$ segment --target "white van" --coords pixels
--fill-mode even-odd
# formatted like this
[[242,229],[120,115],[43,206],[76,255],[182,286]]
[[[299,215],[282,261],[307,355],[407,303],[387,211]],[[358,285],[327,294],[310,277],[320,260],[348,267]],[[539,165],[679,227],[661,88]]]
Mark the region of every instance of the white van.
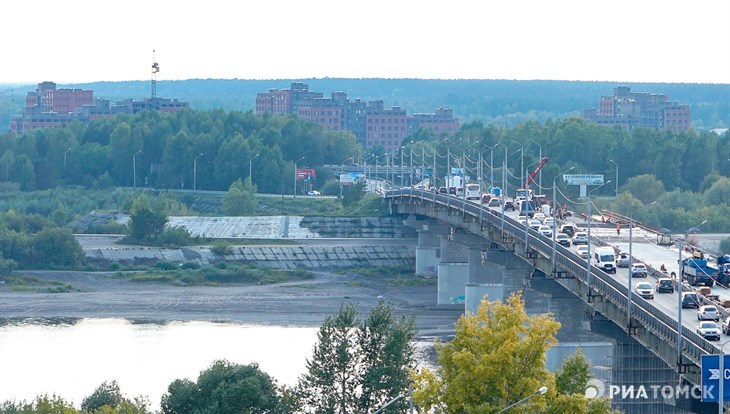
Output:
[[599,268],[609,273],[616,273],[616,263],[615,265],[616,256],[613,247],[607,246],[602,246],[604,247],[599,247],[594,250],[594,265]]

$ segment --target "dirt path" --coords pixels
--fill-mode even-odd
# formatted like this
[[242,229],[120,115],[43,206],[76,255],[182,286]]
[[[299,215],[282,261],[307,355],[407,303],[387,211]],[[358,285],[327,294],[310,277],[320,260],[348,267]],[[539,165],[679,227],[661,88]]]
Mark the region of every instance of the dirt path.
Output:
[[365,313],[381,299],[393,304],[397,315],[414,315],[421,335],[440,335],[453,331],[453,323],[463,311],[452,309],[437,309],[436,304],[436,286],[402,287],[388,286],[384,281],[368,279],[355,275],[343,275],[321,272],[312,280],[271,285],[230,285],[214,287],[193,286],[183,287],[160,284],[131,282],[116,278],[113,274],[78,272],[33,272],[37,277],[65,282],[82,291],[66,293],[43,293],[14,291],[8,286],[0,286],[0,319],[29,318],[124,318],[137,321],[193,320],[234,322],[256,324],[303,326],[319,326],[326,316],[336,313],[342,303],[359,303],[361,312]]

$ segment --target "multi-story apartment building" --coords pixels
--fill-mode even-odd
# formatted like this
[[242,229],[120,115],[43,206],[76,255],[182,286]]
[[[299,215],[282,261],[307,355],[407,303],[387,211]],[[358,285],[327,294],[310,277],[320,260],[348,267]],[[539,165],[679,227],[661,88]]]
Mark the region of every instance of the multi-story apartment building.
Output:
[[290,89],[271,89],[267,92],[258,92],[256,99],[256,113],[260,115],[266,112],[277,114],[294,114],[318,123],[328,129],[350,131],[355,135],[359,144],[366,148],[381,144],[388,152],[400,147],[406,136],[422,127],[431,128],[436,136],[453,135],[460,127],[459,119],[453,116],[453,110],[449,108],[438,108],[435,113],[419,113],[409,118],[406,111],[400,107],[384,108],[382,100],[366,102],[356,99],[351,102],[343,91],[332,92],[331,98],[324,98],[323,94],[309,91],[308,84],[292,83]]
[[614,95],[601,97],[598,111],[594,109],[586,109],[581,112],[581,116],[588,120],[602,125],[619,126],[629,131],[636,127],[681,131],[689,129],[691,124],[691,114],[689,105],[670,101],[667,95],[642,92],[631,92],[629,87],[624,86],[614,88]]
[[122,113],[133,114],[145,110],[152,110],[168,112],[173,112],[184,109],[189,109],[189,104],[176,99],[148,98],[141,100],[128,99],[112,105],[109,100],[98,99],[94,102],[93,91],[77,89],[56,89],[56,84],[52,82],[41,82],[35,92],[29,92],[26,98],[26,105],[22,114],[13,116],[10,125],[11,132],[22,133],[27,130],[37,128],[62,126],[76,120],[86,123],[95,118],[102,117],[110,117]]

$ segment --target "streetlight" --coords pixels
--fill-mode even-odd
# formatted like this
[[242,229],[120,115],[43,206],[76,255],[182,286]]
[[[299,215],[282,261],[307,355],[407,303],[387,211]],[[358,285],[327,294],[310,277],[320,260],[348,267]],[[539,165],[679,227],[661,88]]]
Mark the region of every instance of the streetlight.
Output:
[[[542,147],[539,143],[534,140],[531,139],[529,140],[539,146],[539,160],[542,160]],[[539,172],[539,176],[538,180],[539,180],[538,186],[540,189],[540,193],[538,194],[542,194],[542,183],[541,179],[542,173],[542,168]]]
[[629,215],[629,257],[628,292],[628,312],[627,327],[629,335],[631,335],[631,318],[632,296],[632,280],[633,270],[632,241],[633,220],[633,216],[641,210],[657,203],[655,201],[638,209]]
[[500,414],[506,411],[519,404],[523,403],[533,397],[538,395],[542,395],[546,393],[547,391],[547,387],[543,386],[531,394],[524,398],[508,406],[501,410],[496,414]]
[[[678,315],[677,319],[678,323],[678,336],[677,340],[678,350],[678,363],[677,361],[678,370],[682,365],[682,312],[682,301],[683,281],[684,263],[682,259],[683,242],[684,236],[677,237],[678,253],[679,273],[677,276],[677,285]],[[686,234],[691,229],[700,227],[709,220],[704,220],[698,225],[687,229],[683,234]]]
[[615,195],[618,196],[618,186],[619,182],[618,171],[618,164],[614,161],[611,159],[609,159],[609,162],[613,163],[616,167],[616,176],[615,178],[616,182],[616,186]]
[[294,199],[296,197],[297,185],[297,163],[302,160],[306,158],[304,156],[294,162],[294,191],[293,195]]
[[197,179],[197,159],[203,155],[202,151],[199,155],[194,158],[194,181],[193,190],[196,190],[197,188],[196,177]]
[[446,174],[447,180],[446,184],[447,192],[447,196],[451,196],[449,190],[451,186],[452,181],[450,177],[451,173],[450,162],[451,159],[450,154],[450,147],[454,145],[463,139],[463,136],[457,140],[447,146],[447,169]]
[[140,154],[142,150],[140,148],[133,156],[133,187],[135,191],[136,189],[136,156]]
[[725,378],[724,355],[724,346],[730,343],[730,340],[724,343],[720,348],[719,361],[719,369],[720,373],[719,384],[719,393],[718,414],[724,414],[724,382]]
[[66,170],[67,164],[67,155],[70,150],[71,152],[71,150],[70,146],[64,153],[64,170]]
[[592,192],[596,191],[605,185],[611,182],[611,180],[609,180],[592,190],[588,192],[587,199],[587,209],[588,231],[588,238],[587,242],[588,254],[586,269],[587,273],[587,282],[588,298],[588,302],[591,302],[591,287],[590,289],[591,275],[590,263],[591,261],[591,216],[592,212],[591,197]]
[[553,192],[552,198],[553,204],[552,213],[554,226],[553,230],[552,241],[552,255],[553,271],[555,272],[557,268],[556,265],[556,241],[557,223],[556,214],[557,208],[557,204],[556,179],[561,176],[573,170],[575,167],[571,167],[565,171],[554,177],[552,190]]
[[493,157],[493,151],[495,147],[503,144],[497,143],[496,143],[490,147],[490,186],[494,188],[494,176]]
[[252,161],[260,155],[260,153],[258,153],[251,158],[250,157],[249,164],[249,179],[251,183],[251,185],[253,185],[252,178]]
[[[516,141],[514,141],[516,144],[520,146],[521,152],[521,166],[520,170],[521,172],[524,171],[524,146],[518,142]],[[524,189],[524,177],[525,176],[521,177],[521,186],[520,188]]]

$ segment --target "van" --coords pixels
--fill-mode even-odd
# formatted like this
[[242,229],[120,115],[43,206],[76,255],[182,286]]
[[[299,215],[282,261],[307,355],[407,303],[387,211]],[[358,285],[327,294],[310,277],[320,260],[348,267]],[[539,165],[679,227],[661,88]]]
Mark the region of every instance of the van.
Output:
[[578,228],[572,223],[568,223],[561,225],[559,232],[567,234],[571,237],[578,231]]
[[696,292],[682,292],[682,298],[681,306],[684,310],[684,308],[694,308],[699,309],[699,298]]
[[599,247],[594,250],[594,262],[595,266],[609,273],[616,273],[615,258],[615,252],[613,248],[608,246]]

